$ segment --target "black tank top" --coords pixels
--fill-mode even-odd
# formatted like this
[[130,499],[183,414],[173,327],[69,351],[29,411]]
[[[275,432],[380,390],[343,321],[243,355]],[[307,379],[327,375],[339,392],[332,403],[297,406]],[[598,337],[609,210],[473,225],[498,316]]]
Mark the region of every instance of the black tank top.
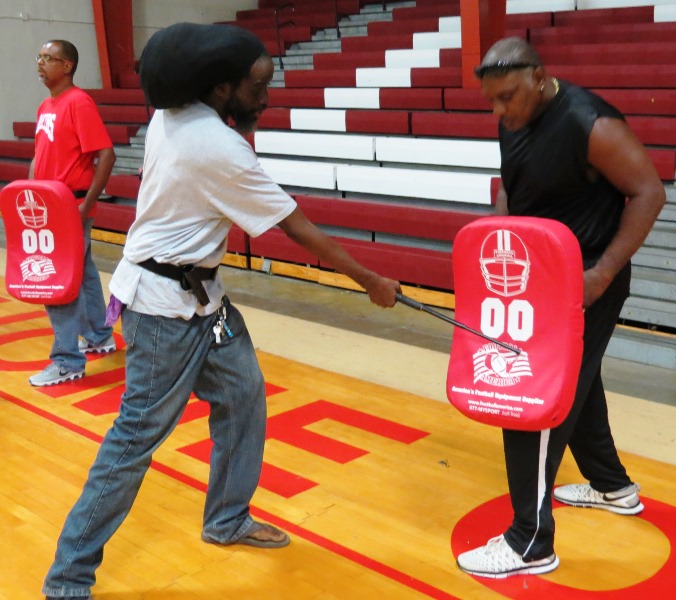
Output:
[[592,265],[604,251],[617,230],[626,197],[588,164],[588,140],[595,121],[598,117],[625,118],[619,111],[594,94],[566,82],[561,82],[559,92],[539,117],[520,130],[511,132],[500,126],[501,174],[507,195],[510,215],[544,217],[560,221],[569,227],[576,236],[580,244],[586,269]]

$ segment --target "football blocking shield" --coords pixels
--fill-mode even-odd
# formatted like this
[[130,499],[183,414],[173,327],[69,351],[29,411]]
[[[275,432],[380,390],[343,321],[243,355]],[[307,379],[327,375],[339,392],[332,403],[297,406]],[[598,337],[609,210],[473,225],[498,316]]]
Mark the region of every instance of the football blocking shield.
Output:
[[40,180],[17,180],[7,185],[0,193],[0,208],[5,225],[7,251],[5,281],[7,292],[12,296],[25,302],[41,304],[65,304],[74,300],[79,292],[83,275],[84,259],[84,245],[82,224],[77,202],[71,190],[61,182]]
[[582,355],[584,322],[583,307],[583,268],[579,245],[571,230],[556,220],[526,217],[486,217],[473,222],[461,229],[455,239],[453,251],[457,319],[491,337],[522,350],[518,354],[461,329],[454,331],[447,381],[447,394],[451,403],[466,416],[486,424],[517,430],[540,430],[556,427],[566,418],[574,398]]

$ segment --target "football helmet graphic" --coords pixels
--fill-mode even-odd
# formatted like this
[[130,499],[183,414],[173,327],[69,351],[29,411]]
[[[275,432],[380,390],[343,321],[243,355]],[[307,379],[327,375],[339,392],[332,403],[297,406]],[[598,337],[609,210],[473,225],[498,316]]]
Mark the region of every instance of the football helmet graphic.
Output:
[[48,211],[45,201],[36,193],[30,189],[24,189],[19,192],[16,199],[16,205],[19,216],[23,224],[28,227],[35,229],[41,228],[47,226]]
[[501,296],[508,297],[520,294],[526,290],[530,269],[530,263],[526,247],[520,237],[506,229],[500,229],[490,233],[484,240],[481,248],[480,263],[482,275],[489,290]]

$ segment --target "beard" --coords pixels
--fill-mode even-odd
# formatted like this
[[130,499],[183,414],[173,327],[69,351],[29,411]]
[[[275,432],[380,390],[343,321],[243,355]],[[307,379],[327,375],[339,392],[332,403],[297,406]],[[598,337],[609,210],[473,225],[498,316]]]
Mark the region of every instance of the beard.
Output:
[[243,105],[237,98],[233,96],[228,103],[226,107],[227,112],[234,125],[235,129],[241,134],[246,135],[254,132],[258,123],[259,113],[266,107],[263,106],[256,110],[246,109]]

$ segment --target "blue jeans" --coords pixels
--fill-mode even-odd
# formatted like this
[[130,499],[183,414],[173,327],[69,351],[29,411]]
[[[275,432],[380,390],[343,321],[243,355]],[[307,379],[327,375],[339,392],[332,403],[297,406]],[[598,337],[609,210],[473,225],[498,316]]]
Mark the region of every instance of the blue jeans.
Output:
[[142,314],[126,309],[122,315],[122,329],[126,345],[126,387],[119,414],[102,443],[81,495],[68,515],[57,546],[56,556],[44,583],[43,592],[50,596],[87,596],[95,582],[95,571],[103,559],[103,546],[122,523],[131,508],[155,451],[176,426],[193,391],[199,399],[210,403],[209,429],[213,447],[210,459],[210,473],[204,511],[202,537],[222,543],[231,543],[242,537],[250,526],[249,502],[257,486],[261,472],[266,422],[265,384],[246,326],[239,311],[231,305],[228,309],[227,323],[233,335],[216,345],[212,329],[217,315],[205,317],[194,316],[190,321]]
[[98,344],[106,340],[112,334],[113,328],[105,325],[106,308],[100,276],[92,257],[91,246],[91,231],[94,219],[87,219],[83,224],[85,249],[83,278],[79,294],[72,302],[62,305],[47,305],[46,309],[54,334],[54,340],[50,355],[50,360],[67,369],[78,371],[84,370],[87,360],[85,355],[78,350],[79,335],[81,335],[93,344]]

